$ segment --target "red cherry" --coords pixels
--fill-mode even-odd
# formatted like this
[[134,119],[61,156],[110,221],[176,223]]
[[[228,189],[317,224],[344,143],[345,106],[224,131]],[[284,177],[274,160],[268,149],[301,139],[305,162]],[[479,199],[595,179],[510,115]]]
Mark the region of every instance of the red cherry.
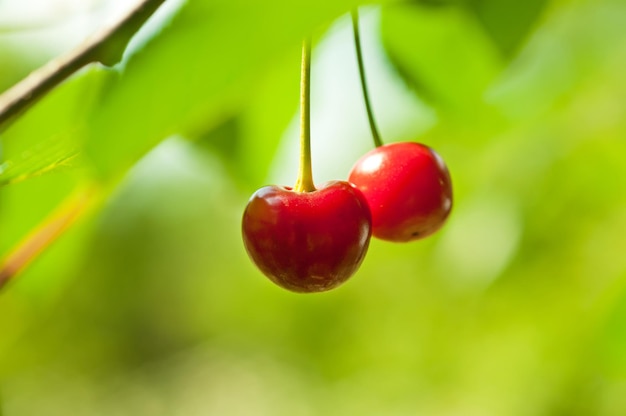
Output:
[[297,192],[288,187],[266,186],[256,191],[252,196],[243,214],[242,230],[245,247],[250,257],[263,273],[280,286],[295,292],[321,292],[337,287],[348,279],[359,267],[366,254],[371,235],[371,217],[365,196],[355,187],[346,181],[332,181],[311,192]]
[[422,144],[411,142],[400,142],[384,145],[373,149],[356,162],[349,175],[349,180],[363,192],[369,204],[372,216],[373,235],[380,239],[397,242],[405,242],[425,237],[435,232],[443,225],[451,210],[452,204],[452,189],[450,176],[444,161],[434,150]]

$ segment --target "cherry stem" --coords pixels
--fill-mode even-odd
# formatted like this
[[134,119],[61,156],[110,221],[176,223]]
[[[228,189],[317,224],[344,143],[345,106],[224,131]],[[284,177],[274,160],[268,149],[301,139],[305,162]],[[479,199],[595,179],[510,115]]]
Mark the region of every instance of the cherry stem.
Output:
[[379,147],[383,145],[379,132],[377,128],[370,101],[366,82],[360,37],[358,8],[354,8],[351,13],[354,37],[355,48],[356,52],[359,71],[362,91],[370,127],[375,147]]
[[312,174],[311,152],[310,139],[310,85],[311,63],[311,41],[307,39],[303,41],[302,54],[301,75],[300,100],[300,162],[298,178],[294,187],[294,191],[299,192],[310,192],[315,190]]

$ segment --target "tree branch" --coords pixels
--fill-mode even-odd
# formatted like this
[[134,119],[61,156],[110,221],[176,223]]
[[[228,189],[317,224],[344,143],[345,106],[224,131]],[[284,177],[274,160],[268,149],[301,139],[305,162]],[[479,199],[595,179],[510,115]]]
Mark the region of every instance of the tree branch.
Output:
[[0,96],[0,131],[4,130],[13,120],[51,90],[77,71],[90,63],[98,62],[108,66],[114,65],[120,61],[128,43],[132,37],[165,0],[143,0],[121,20],[115,24],[95,34],[74,50],[51,61],[28,76]]

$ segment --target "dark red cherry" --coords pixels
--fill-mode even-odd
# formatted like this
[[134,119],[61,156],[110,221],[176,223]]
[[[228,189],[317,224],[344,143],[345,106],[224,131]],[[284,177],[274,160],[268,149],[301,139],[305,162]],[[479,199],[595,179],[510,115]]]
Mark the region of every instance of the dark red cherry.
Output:
[[263,187],[253,194],[243,214],[242,229],[244,245],[250,257],[262,272],[281,287],[297,292],[321,292],[337,287],[348,279],[358,269],[366,254],[371,235],[371,217],[365,196],[355,187],[346,181],[332,181],[317,189],[309,192],[297,192],[288,187],[272,186]]
[[362,191],[368,202],[372,216],[373,235],[380,239],[397,242],[406,242],[425,237],[437,231],[445,222],[452,208],[452,189],[450,176],[444,161],[434,150],[422,144],[411,142],[400,142],[384,145],[373,149],[356,162],[349,175],[349,181]]

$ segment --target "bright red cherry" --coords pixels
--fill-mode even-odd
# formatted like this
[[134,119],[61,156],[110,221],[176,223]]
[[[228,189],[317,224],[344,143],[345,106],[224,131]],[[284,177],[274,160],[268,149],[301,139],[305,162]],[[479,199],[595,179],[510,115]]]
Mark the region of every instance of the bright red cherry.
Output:
[[369,204],[372,216],[373,235],[380,239],[397,242],[407,242],[428,236],[438,230],[444,223],[452,209],[452,189],[450,175],[442,158],[432,149],[422,144],[411,142],[400,142],[384,145],[373,149],[356,162],[349,175],[349,180],[363,192]]
[[348,279],[359,267],[366,254],[371,235],[371,217],[368,205],[362,193],[350,183],[343,181],[332,181],[319,188],[308,192],[297,192],[288,187],[272,186],[263,187],[253,194],[243,214],[242,229],[244,245],[250,257],[263,273],[280,286],[295,292],[321,292],[337,287]]

